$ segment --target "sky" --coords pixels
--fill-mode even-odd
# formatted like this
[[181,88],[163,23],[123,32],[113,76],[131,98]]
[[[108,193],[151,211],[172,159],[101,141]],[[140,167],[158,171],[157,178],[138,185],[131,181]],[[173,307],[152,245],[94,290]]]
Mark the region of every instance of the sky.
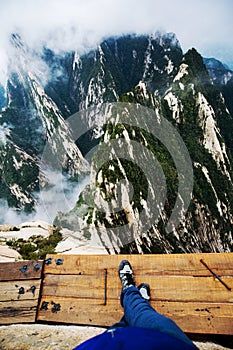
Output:
[[233,68],[233,27],[232,23],[233,5],[233,0],[112,0],[0,0],[0,81],[2,81],[9,57],[9,35],[13,32],[20,33],[24,41],[33,48],[40,49],[44,44],[56,51],[63,50],[78,50],[82,53],[94,47],[105,37],[130,33],[142,34],[159,31],[174,32],[180,41],[182,49],[186,52],[190,48],[194,47],[205,57],[216,57]]

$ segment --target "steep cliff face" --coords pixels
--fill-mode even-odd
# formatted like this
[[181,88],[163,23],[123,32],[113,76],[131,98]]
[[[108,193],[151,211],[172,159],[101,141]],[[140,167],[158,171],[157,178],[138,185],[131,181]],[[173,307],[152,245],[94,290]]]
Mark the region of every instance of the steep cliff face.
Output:
[[1,176],[0,181],[0,188],[1,198],[8,200],[8,205],[17,208],[26,212],[30,212],[32,210],[35,203],[35,199],[33,193],[39,190],[39,177],[40,179],[39,171],[38,160],[17,146],[14,142],[8,140],[0,143],[0,172]]
[[[204,62],[207,68],[210,75],[211,80],[216,87],[220,90],[224,99],[225,104],[232,117],[233,115],[233,72],[229,68],[225,67],[222,63],[217,60],[212,58],[213,59],[204,59]],[[233,123],[232,119],[228,119],[227,122],[222,122],[222,129],[223,133],[232,155],[233,155],[233,148],[232,131]]]
[[36,198],[35,194],[39,189],[39,181],[42,186],[50,181],[43,175],[44,165],[44,161],[49,162],[52,170],[55,166],[55,171],[60,168],[67,172],[72,176],[80,175],[89,171],[89,166],[83,157],[74,140],[69,125],[65,121],[55,102],[46,94],[43,86],[45,83],[48,70],[45,63],[31,63],[31,58],[35,59],[35,54],[31,53],[29,48],[22,42],[19,36],[13,34],[12,43],[13,57],[9,67],[10,75],[7,84],[7,106],[3,108],[0,119],[2,134],[1,150],[0,154],[1,160],[1,198],[6,198],[9,205],[25,210],[29,212],[33,209],[36,203]]
[[[92,158],[91,182],[82,193],[75,207],[69,213],[58,213],[54,223],[81,234],[92,242],[99,240],[109,251],[122,252],[167,252],[230,251],[233,247],[232,233],[233,225],[232,211],[233,199],[232,170],[233,145],[232,140],[233,120],[229,101],[231,74],[229,70],[216,73],[216,66],[205,60],[193,49],[184,55],[174,34],[158,34],[151,36],[129,36],[107,39],[94,50],[82,56],[77,53],[68,53],[61,57],[46,49],[41,59],[45,65],[44,72],[25,64],[28,55],[16,39],[21,58],[8,80],[8,105],[2,113],[0,121],[1,125],[2,152],[1,185],[5,192],[4,196],[16,206],[26,209],[26,197],[30,200],[30,211],[33,206],[33,194],[36,189],[41,169],[38,163],[47,143],[50,155],[58,157],[62,170],[74,176],[89,172],[89,165],[83,156],[96,147],[97,151]],[[18,174],[19,164],[23,164],[30,175],[22,186],[23,195],[17,197],[16,192],[20,185]],[[75,141],[73,125],[77,128],[85,118],[87,132]],[[9,170],[4,164],[9,164],[14,174],[10,185],[6,183],[4,175]],[[18,153],[17,157],[9,152],[9,163],[5,162],[9,145]],[[87,113],[76,113],[69,125],[69,114],[86,109]],[[45,79],[45,70],[50,78]],[[228,93],[223,92],[226,85]],[[101,105],[107,102],[112,104]],[[33,172],[28,168],[33,167]]]
[[76,104],[81,108],[86,108],[98,103],[102,103],[108,101],[117,101],[122,94],[128,92],[141,81],[144,81],[149,90],[163,92],[169,85],[176,73],[177,68],[182,58],[182,51],[178,41],[174,34],[163,35],[158,33],[150,36],[128,36],[106,40],[98,46],[97,50],[93,51],[82,57],[75,52],[73,62],[73,70],[71,80],[71,91],[72,97]]
[[229,122],[229,127],[231,126],[232,118],[225,104],[221,93],[216,87],[212,85],[204,65],[200,56],[195,50],[191,50],[184,56],[184,60],[170,90],[166,94],[164,99],[171,105],[171,97],[172,95],[176,111],[171,117],[175,118],[178,129],[188,148],[193,163],[194,175],[194,183],[193,196],[184,226],[184,233],[191,233],[195,241],[195,246],[199,246],[202,251],[220,251],[225,249],[232,250],[232,153],[226,130],[224,126]]
[[[192,161],[193,173],[193,191],[188,211],[178,226],[168,233],[166,227],[175,204],[175,199],[178,194],[179,171],[164,146],[143,130],[119,122],[118,118],[105,128],[102,142],[108,145],[109,152],[109,162],[104,163],[97,175],[95,193],[95,200],[90,208],[85,201],[85,193],[69,216],[58,215],[56,222],[66,226],[68,221],[70,226],[75,223],[78,217],[85,220],[79,220],[79,229],[88,232],[93,235],[97,234],[102,240],[103,244],[111,250],[127,252],[166,252],[231,251],[233,242],[232,237],[232,202],[233,204],[231,150],[224,136],[226,131],[224,127],[232,118],[227,109],[220,91],[213,85],[200,55],[193,48],[184,57],[169,88],[164,94],[152,93],[148,91],[145,83],[141,82],[131,91],[121,96],[120,101],[143,105],[154,110],[154,123],[159,127],[159,119],[164,117],[178,130],[189,152]],[[166,178],[167,191],[164,205],[159,206],[153,187],[148,177],[136,163],[146,163],[153,169],[147,153],[141,150],[146,147],[153,153],[161,165]],[[155,223],[148,226],[145,222],[151,222],[151,216],[154,209],[147,206],[151,203],[158,206],[159,218]],[[121,139],[120,155],[118,155],[112,144],[113,139]],[[134,142],[144,145],[140,150],[143,161],[139,161]],[[127,104],[122,107],[128,116],[128,120],[132,121],[132,111]],[[121,184],[121,179],[127,179],[133,187],[133,196],[129,198],[130,189],[129,185]],[[118,196],[125,204],[124,209],[113,212],[112,207],[119,207]],[[103,198],[111,203],[105,202],[104,212],[100,210]],[[148,118],[145,111],[138,125],[145,125],[142,118]],[[131,163],[127,159],[127,154],[131,154]],[[149,194],[153,199],[148,203]],[[157,182],[162,186],[160,177]],[[145,215],[140,217],[143,210]]]

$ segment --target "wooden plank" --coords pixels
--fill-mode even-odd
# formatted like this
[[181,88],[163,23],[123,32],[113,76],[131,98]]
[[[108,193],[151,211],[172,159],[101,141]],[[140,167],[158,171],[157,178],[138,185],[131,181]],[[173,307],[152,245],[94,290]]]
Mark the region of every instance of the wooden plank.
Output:
[[93,255],[89,256],[85,255],[64,255],[60,254],[56,255],[48,255],[45,266],[45,274],[95,274],[99,271],[101,272],[107,268],[108,270],[108,275],[116,275],[118,270],[118,265],[122,259],[128,259],[131,263],[134,269],[136,275],[138,274],[146,276],[152,275],[163,276],[211,276],[211,274],[200,261],[202,258],[214,272],[221,276],[233,276],[233,253],[202,253],[198,254],[174,254],[142,255]]
[[39,297],[40,286],[41,282],[40,280],[36,279],[37,280],[21,281],[23,280],[18,281],[2,282],[0,284],[0,301],[13,301],[13,300],[17,301],[33,300],[37,301]]
[[31,261],[20,261],[12,263],[0,263],[0,270],[0,324],[27,323],[35,322],[40,291],[41,283],[41,278],[43,267],[43,261],[39,260],[35,260]]
[[218,334],[233,335],[233,304],[225,303],[211,303],[189,302],[185,303],[179,302],[166,302],[160,301],[154,302],[152,301],[151,305],[159,312],[164,315],[172,319],[182,328],[184,332],[190,333],[209,334]]
[[[43,294],[53,296],[61,296],[83,298],[87,298],[104,299],[104,275],[102,274],[92,276],[88,275],[47,275],[43,282]],[[117,296],[119,299],[119,294],[114,293],[114,296]]]
[[73,323],[87,325],[91,325],[108,326],[118,321],[119,317],[123,316],[123,311],[119,301],[109,301],[105,307],[104,302],[96,299],[86,299],[68,298],[60,297],[60,298],[48,296],[43,295],[39,308],[39,315],[37,319],[40,321],[48,321],[66,323],[69,318],[69,323]]
[[10,262],[0,263],[0,281],[20,280],[31,279],[40,279],[43,267],[43,261],[39,260],[33,260],[31,261],[26,261]]
[[[118,275],[118,267],[121,260],[128,259],[131,263],[134,269],[136,284],[147,282],[151,285],[152,306],[165,315],[170,317],[187,332],[196,333],[219,334],[233,334],[233,253],[212,253],[208,254],[186,254],[164,255],[113,255],[109,256],[103,255],[86,256],[80,255],[51,255],[47,256],[44,270],[45,276],[43,283],[43,293],[37,320],[104,326],[108,326],[118,321],[123,313],[119,300],[121,285]],[[228,289],[217,279],[211,273],[201,262],[201,258],[227,285]]]
[[[38,321],[48,321],[66,323],[68,319],[70,323],[89,325],[95,325],[107,327],[119,321],[123,314],[123,310],[120,305],[119,300],[109,300],[105,306],[100,300],[94,299],[84,299],[44,296],[41,301]],[[151,305],[159,312],[175,321],[185,332],[196,333],[219,334],[233,334],[233,304],[223,303],[202,303],[198,302],[192,303],[168,302],[152,302]]]
[[[182,301],[215,302],[233,302],[233,277],[225,277],[224,279],[228,286],[232,287],[232,291],[227,290],[218,280],[211,277],[203,277],[169,276],[153,276],[155,277],[147,276],[146,282],[151,286],[151,296],[152,300]],[[43,287],[43,294],[50,296],[85,298],[94,298],[104,300],[105,290],[105,278],[104,271],[102,274],[92,275],[47,275],[44,280]],[[107,299],[119,299],[121,288],[121,284],[118,276],[107,276]],[[144,281],[139,273],[136,277],[137,285]]]
[[16,300],[18,301],[14,301],[0,302],[0,323],[1,325],[5,324],[26,323],[34,323],[36,319],[37,305],[37,301],[33,300],[24,300],[24,302],[20,301]]

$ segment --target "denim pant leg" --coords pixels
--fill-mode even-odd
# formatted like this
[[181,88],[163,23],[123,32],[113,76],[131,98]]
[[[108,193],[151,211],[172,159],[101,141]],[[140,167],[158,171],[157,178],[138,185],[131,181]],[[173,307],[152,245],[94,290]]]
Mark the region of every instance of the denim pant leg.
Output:
[[113,329],[125,327],[129,326],[128,322],[126,320],[125,315],[124,315],[119,322],[118,322],[114,324],[110,327],[109,326],[108,331],[109,329]]
[[187,343],[192,343],[189,339],[177,325],[171,319],[164,316],[155,311],[151,306],[147,300],[143,299],[139,291],[136,287],[132,286],[122,291],[121,299],[124,310],[125,318],[129,325],[131,326],[148,328],[152,328],[175,337]]

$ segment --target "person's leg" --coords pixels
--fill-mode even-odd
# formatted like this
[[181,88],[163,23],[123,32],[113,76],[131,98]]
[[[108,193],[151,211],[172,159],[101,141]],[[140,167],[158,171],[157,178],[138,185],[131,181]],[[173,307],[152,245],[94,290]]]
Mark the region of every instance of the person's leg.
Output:
[[125,317],[125,316],[124,314],[120,321],[114,324],[108,328],[108,330],[111,329],[113,329],[125,327],[129,326],[129,325]]
[[171,319],[164,316],[159,313],[152,308],[148,301],[142,298],[141,294],[135,286],[132,286],[122,291],[122,296],[125,318],[128,324],[131,326],[147,328],[151,328],[173,336],[182,340],[189,343],[190,341],[189,339],[177,325]]
[[[121,281],[125,270],[128,274],[123,278],[124,282],[122,291],[121,296],[121,302],[124,308],[124,313],[127,323],[131,326],[147,328],[151,328],[162,332],[168,334],[188,343],[192,343],[189,339],[179,327],[171,319],[164,316],[160,314],[152,308],[148,301],[144,299],[139,291],[135,286],[133,273],[132,270],[131,265],[127,266],[127,262],[123,261],[124,269],[122,269],[122,264],[120,265],[119,270],[119,274]],[[125,282],[128,277],[129,282],[128,284]]]
[[[150,289],[149,285],[145,283],[142,283],[137,287],[140,293],[143,298],[143,299],[148,300],[150,299]],[[124,314],[120,321],[114,324],[110,327],[109,327],[107,331],[110,331],[111,329],[115,329],[129,326],[129,325],[125,317],[125,315]],[[122,296],[123,298],[123,295]]]

